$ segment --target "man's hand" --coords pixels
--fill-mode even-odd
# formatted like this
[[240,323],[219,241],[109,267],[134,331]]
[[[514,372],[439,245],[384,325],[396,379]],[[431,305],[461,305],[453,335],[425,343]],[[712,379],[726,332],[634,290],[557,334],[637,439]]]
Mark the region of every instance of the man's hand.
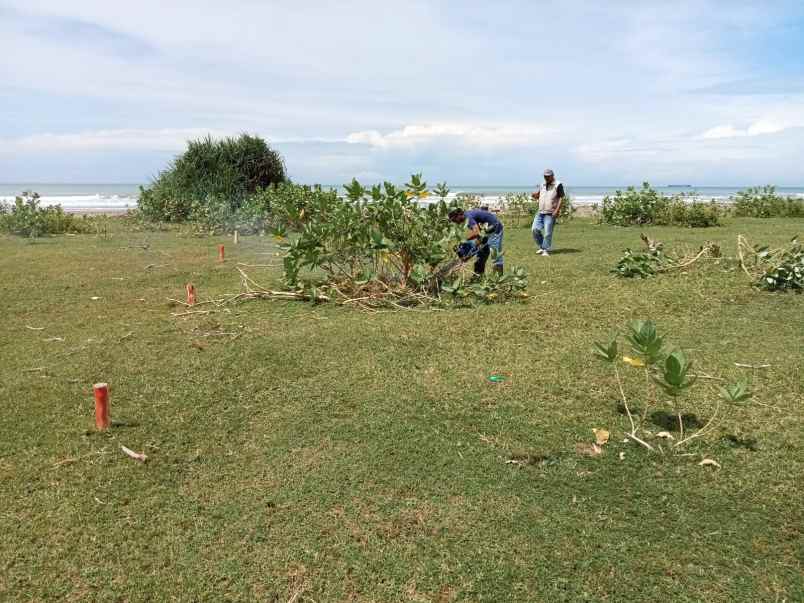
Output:
[[540,191],[536,191],[531,194],[531,198],[535,201],[537,201],[538,200],[540,195]]

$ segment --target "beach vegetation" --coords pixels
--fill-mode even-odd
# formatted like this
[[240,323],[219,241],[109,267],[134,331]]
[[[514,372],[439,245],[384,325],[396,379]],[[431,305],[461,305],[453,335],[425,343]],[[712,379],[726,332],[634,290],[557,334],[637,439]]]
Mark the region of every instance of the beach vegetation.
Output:
[[530,226],[530,219],[534,214],[534,203],[529,193],[522,192],[508,192],[503,195],[502,200],[502,207],[506,218],[511,218],[511,226],[516,228],[521,226],[524,218],[524,226]]
[[249,207],[248,199],[257,191],[287,182],[284,160],[278,152],[270,148],[262,138],[245,134],[235,138],[214,139],[210,137],[188,142],[187,150],[172,161],[170,165],[157,176],[149,186],[140,188],[139,210],[145,217],[154,221],[171,222],[195,221],[205,224],[223,224],[238,220],[238,211],[250,216],[255,207]]
[[[654,436],[664,439],[669,451],[677,451],[695,439],[712,433],[721,418],[720,410],[723,403],[731,406],[729,416],[733,418],[738,405],[750,400],[752,393],[743,379],[730,384],[723,379],[709,375],[704,378],[693,372],[693,362],[681,348],[669,347],[666,335],[659,334],[654,322],[650,320],[635,320],[627,324],[624,335],[628,355],[622,355],[617,333],[605,342],[594,342],[592,354],[611,366],[617,386],[617,393],[628,422],[627,437],[651,451],[665,453],[664,448],[658,441],[648,442],[655,434],[645,428],[650,413],[661,412],[660,407],[666,404],[675,420],[667,425],[668,431],[659,432]],[[626,393],[635,389],[641,392],[638,401]],[[705,412],[710,414],[704,424],[700,418]],[[697,396],[689,395],[695,386]],[[632,375],[632,383],[627,383],[628,375]],[[620,363],[627,368],[621,371]]]
[[312,202],[297,212],[293,197],[289,202],[290,209],[281,209],[286,222],[277,225],[281,236],[283,227],[295,227],[299,232],[284,245],[283,265],[286,284],[292,288],[306,290],[314,287],[317,293],[307,297],[321,299],[319,293],[360,307],[397,306],[449,303],[499,302],[525,297],[527,275],[523,269],[516,269],[505,275],[495,275],[478,281],[463,268],[467,265],[456,257],[455,247],[462,242],[463,230],[448,220],[448,206],[442,201],[423,205],[418,202],[430,195],[420,175],[414,174],[403,188],[387,182],[367,188],[354,179],[346,188],[346,196],[340,197],[331,192],[307,196]]
[[0,204],[0,231],[22,236],[33,238],[49,235],[69,233],[73,234],[92,232],[96,230],[97,219],[91,216],[66,213],[60,205],[42,206],[40,196],[35,192],[27,191],[16,197],[13,204]]
[[617,190],[614,195],[605,195],[599,217],[602,223],[620,226],[651,225],[684,226],[696,228],[718,226],[723,212],[719,205],[713,201],[708,203],[693,200],[689,194],[665,195],[652,188],[648,182],[644,182],[641,189],[629,186],[625,191]]
[[737,193],[731,198],[733,214],[739,217],[769,218],[774,217],[804,217],[804,198],[788,196],[783,196],[777,193],[775,186],[767,185],[762,187],[750,187]]

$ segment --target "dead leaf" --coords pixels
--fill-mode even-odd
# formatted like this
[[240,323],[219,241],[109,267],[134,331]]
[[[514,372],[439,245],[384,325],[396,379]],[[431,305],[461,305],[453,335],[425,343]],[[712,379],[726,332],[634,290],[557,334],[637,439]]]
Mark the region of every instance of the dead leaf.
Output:
[[609,440],[610,434],[607,430],[600,428],[593,428],[592,430],[594,434],[596,439],[596,443],[598,446],[602,446],[606,444]]
[[625,456],[625,452],[622,452],[622,450],[619,454],[619,460],[624,460]]
[[121,445],[121,448],[124,453],[133,459],[137,460],[144,463],[147,461],[147,456],[144,454],[136,452],[126,447]]
[[591,444],[587,443],[580,443],[576,445],[576,450],[577,454],[585,456],[591,456],[593,457],[602,454],[603,450],[601,447],[594,443]]
[[706,458],[701,461],[701,462],[697,464],[700,466],[711,466],[715,467],[719,469],[721,468],[721,465],[716,461],[715,460]]
[[634,367],[644,367],[645,365],[644,361],[638,358],[634,358],[627,356],[623,356],[621,360],[627,364]]
[[656,437],[661,438],[673,440],[674,439],[673,435],[666,431],[663,431],[656,433]]
[[97,296],[92,296],[94,297],[90,297],[90,300],[95,301],[100,300],[101,298]]

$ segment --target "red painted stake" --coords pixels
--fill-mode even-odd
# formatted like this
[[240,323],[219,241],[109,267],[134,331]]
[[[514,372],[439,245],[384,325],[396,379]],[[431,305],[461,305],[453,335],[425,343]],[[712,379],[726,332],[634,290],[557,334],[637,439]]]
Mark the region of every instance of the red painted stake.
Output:
[[225,245],[221,244],[218,247],[218,258],[220,262],[224,262],[224,246]]
[[93,386],[95,401],[95,408],[96,428],[99,430],[109,429],[110,423],[108,389],[108,385],[105,383],[98,383]]
[[191,306],[196,303],[196,291],[194,285],[190,283],[186,284],[187,304]]

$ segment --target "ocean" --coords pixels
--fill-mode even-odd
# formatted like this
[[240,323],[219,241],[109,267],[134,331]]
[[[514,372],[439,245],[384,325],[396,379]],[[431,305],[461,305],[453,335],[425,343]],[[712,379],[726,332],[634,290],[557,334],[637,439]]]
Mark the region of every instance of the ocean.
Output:
[[[75,184],[43,183],[0,183],[0,202],[13,202],[15,197],[25,191],[33,191],[39,193],[43,205],[61,205],[66,212],[118,212],[136,208],[140,184],[109,184],[97,183]],[[719,202],[727,202],[730,197],[747,186],[695,186],[686,184],[653,187],[664,194],[693,193],[696,198],[707,201],[713,199]],[[451,196],[462,192],[475,194],[482,198],[482,203],[495,206],[506,193],[529,193],[536,189],[531,186],[459,186],[451,186]],[[591,205],[601,203],[604,197],[628,186],[575,186],[565,184],[568,193],[577,205]],[[786,186],[776,188],[778,194],[804,198],[804,186]],[[336,186],[324,187],[335,188],[342,192],[342,187]]]

